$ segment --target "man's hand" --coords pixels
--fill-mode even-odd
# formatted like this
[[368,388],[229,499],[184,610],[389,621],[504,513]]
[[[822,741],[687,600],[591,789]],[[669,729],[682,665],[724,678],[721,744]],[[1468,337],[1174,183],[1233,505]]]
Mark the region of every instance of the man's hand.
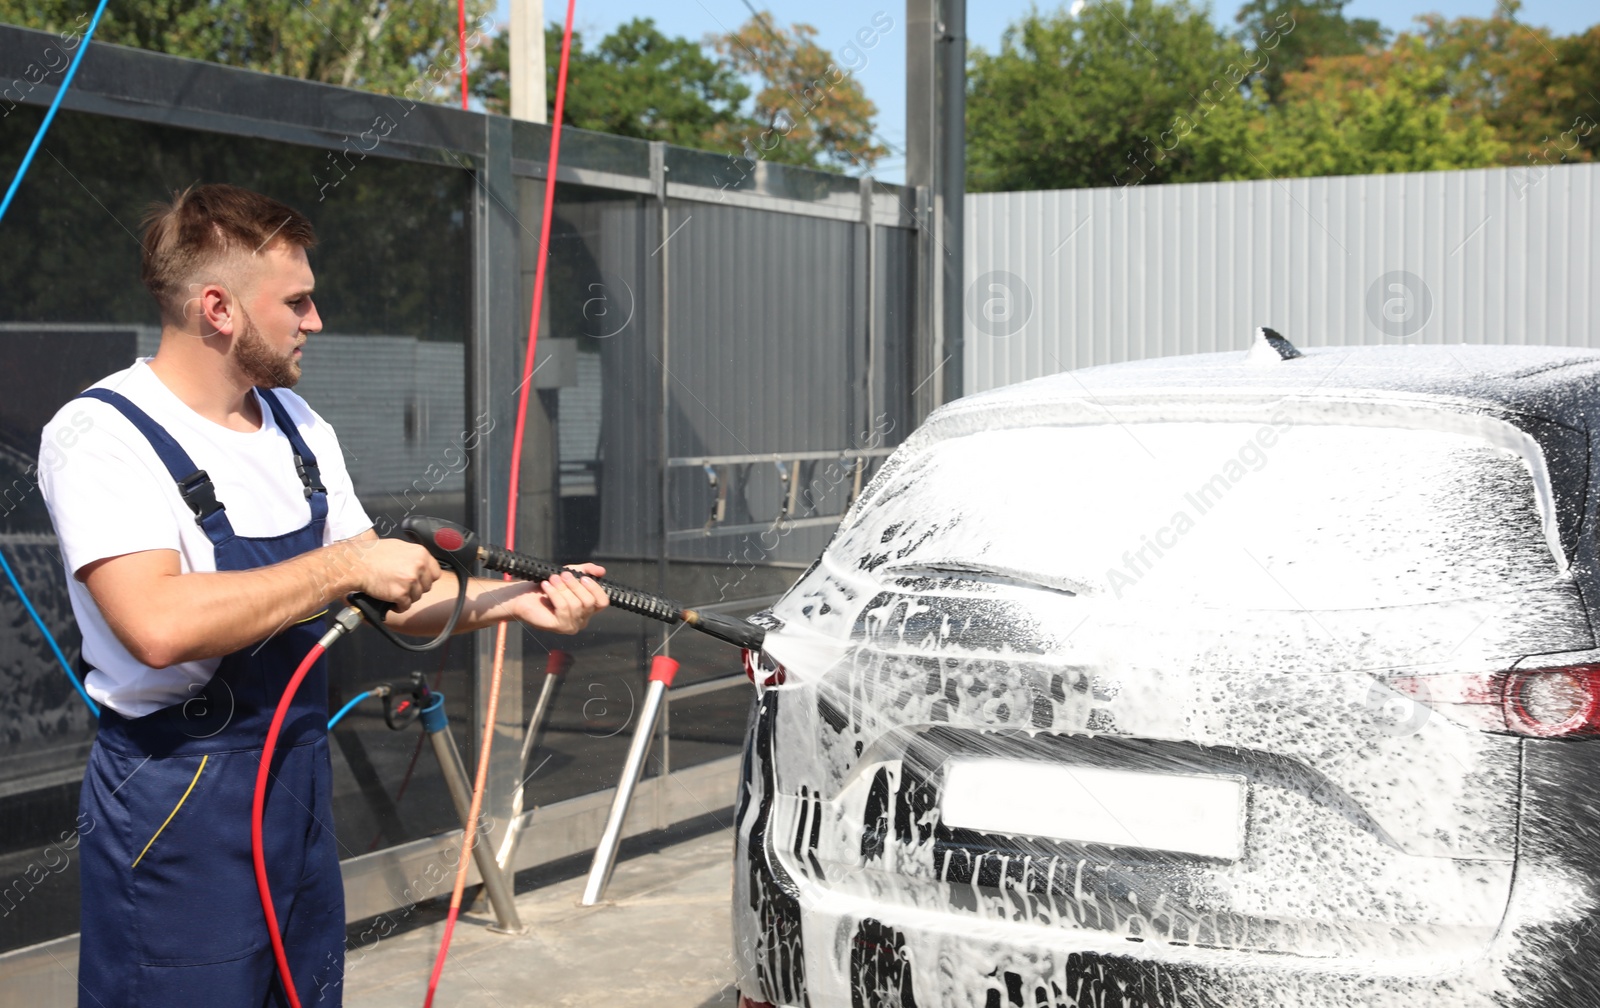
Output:
[[422,546],[399,539],[382,539],[373,534],[367,534],[342,544],[351,565],[351,576],[359,591],[394,604],[397,613],[406,611],[429,590],[442,575],[442,570],[431,554]]
[[565,634],[574,634],[584,629],[593,615],[609,605],[609,600],[600,586],[591,578],[604,576],[604,568],[594,564],[570,565],[568,570],[541,583],[536,591],[526,591],[508,602],[513,617],[534,628]]

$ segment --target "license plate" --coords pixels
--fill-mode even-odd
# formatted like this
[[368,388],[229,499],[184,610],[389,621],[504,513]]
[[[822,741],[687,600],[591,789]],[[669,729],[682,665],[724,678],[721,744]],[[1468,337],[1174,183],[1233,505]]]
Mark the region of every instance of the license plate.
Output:
[[992,833],[1185,853],[1234,860],[1242,856],[1247,783],[1240,777],[1159,773],[987,758],[954,759],[946,763],[940,815],[945,826]]

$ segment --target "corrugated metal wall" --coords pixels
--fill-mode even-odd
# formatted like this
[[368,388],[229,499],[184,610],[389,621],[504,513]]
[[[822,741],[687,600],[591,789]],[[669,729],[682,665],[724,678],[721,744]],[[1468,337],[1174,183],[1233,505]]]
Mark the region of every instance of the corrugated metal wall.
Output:
[[974,195],[966,196],[966,389],[969,393],[1064,370],[1137,358],[1244,348],[1257,325],[1272,326],[1299,345],[1368,344],[1394,341],[1600,345],[1591,311],[1600,252],[1595,216],[1600,207],[1600,164]]
[[[560,392],[540,399],[550,448],[532,460],[559,454],[561,473],[548,487],[559,499],[559,518],[529,508],[528,457],[524,457],[523,526],[559,525],[558,548],[619,562],[687,561],[690,581],[721,565],[804,565],[816,556],[848,502],[910,426],[909,377],[914,326],[915,227],[896,188],[760,162],[749,176],[766,187],[707,187],[731,162],[699,152],[670,149],[651,185],[665,185],[668,153],[674,161],[672,189],[644,193],[634,178],[600,172],[557,185],[542,340],[569,341],[577,366],[552,370],[544,380]],[[532,266],[541,256],[532,230],[521,232],[525,308],[531,301]],[[540,212],[543,180],[521,176],[518,200],[527,215]]]
[[[747,455],[848,447],[868,428],[859,380],[865,371],[863,286],[858,265],[858,224],[742,208],[680,202],[672,204],[668,436],[669,452],[674,457]],[[735,480],[724,521],[732,525],[775,520],[786,496],[775,464],[725,470],[720,478]],[[670,481],[671,528],[691,528],[704,522],[714,502],[708,479],[700,468],[678,468]],[[739,555],[745,537],[724,535],[676,542],[670,552],[675,558],[717,560]],[[827,540],[832,528],[797,529],[766,554],[777,561],[808,562]]]

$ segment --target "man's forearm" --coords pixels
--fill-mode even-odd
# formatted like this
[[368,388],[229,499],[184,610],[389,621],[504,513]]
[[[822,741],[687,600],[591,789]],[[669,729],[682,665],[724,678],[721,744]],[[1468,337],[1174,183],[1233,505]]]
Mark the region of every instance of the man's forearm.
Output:
[[[512,598],[539,590],[537,583],[473,577],[469,579],[467,599],[455,632],[460,633],[484,628],[515,617],[508,604]],[[391,613],[385,621],[386,626],[410,635],[435,636],[447,623],[455,605],[458,588],[457,575],[447,571],[406,613]]]
[[225,655],[251,646],[316,613],[357,588],[356,540],[316,549],[283,562],[246,571],[194,572],[153,579],[150,596],[137,609],[147,614],[137,626],[107,617],[120,642],[141,662],[156,667]]

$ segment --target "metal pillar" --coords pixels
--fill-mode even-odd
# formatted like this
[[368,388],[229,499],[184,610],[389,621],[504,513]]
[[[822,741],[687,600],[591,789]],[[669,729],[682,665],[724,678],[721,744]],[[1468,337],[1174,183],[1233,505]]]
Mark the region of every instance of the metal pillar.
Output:
[[[432,693],[428,705],[422,712],[422,727],[430,740],[459,818],[465,828],[470,814],[471,788],[467,773],[449,727],[443,706],[444,694]],[[510,934],[520,934],[526,931],[516,909],[512,887],[507,882],[492,852],[487,831],[481,829],[476,833],[472,853],[498,923],[491,929]]]
[[540,123],[548,122],[548,104],[546,86],[546,71],[543,0],[510,0],[509,54],[510,114],[512,118]]
[[[468,416],[462,418],[463,431],[481,431],[466,474],[471,521],[487,539],[506,527],[505,504],[522,361],[527,320],[515,297],[506,294],[519,288],[518,236],[524,226],[537,232],[538,221],[516,220],[517,186],[511,170],[512,120],[496,116],[480,116],[484,137],[484,155],[475,172],[477,183],[473,205],[473,324],[468,349]],[[520,777],[517,761],[523,718],[523,672],[521,635],[513,633],[505,654],[496,733],[481,811],[502,831],[509,820],[512,796]],[[494,634],[473,634],[470,639],[474,688],[463,716],[471,727],[472,752],[483,744],[481,714],[486,708],[494,656]],[[492,849],[504,834],[498,831],[486,839]]]
[[[668,197],[667,143],[653,140],[649,148],[650,180],[657,207],[659,244],[655,252],[658,301],[657,324],[659,332],[658,354],[660,407],[657,446],[659,473],[658,491],[659,500],[657,592],[664,595],[669,594],[669,533],[671,526],[671,471],[668,460],[671,456],[672,377],[669,366],[671,341],[670,256],[669,245],[674,233],[671,228],[671,209]],[[653,654],[660,656],[670,656],[671,633],[662,625],[658,630],[660,642]],[[647,628],[641,636],[641,651],[647,648],[651,633]],[[663,752],[663,775],[671,772]]]
[[965,0],[907,0],[907,184],[918,189],[918,320],[912,360],[913,418],[918,424],[935,407],[963,394],[964,197],[965,33]]
[[873,220],[873,188],[878,182],[870,175],[862,175],[861,180],[861,222],[866,238],[865,248],[866,266],[862,273],[866,280],[866,290],[863,300],[867,306],[861,317],[863,350],[862,372],[864,376],[862,396],[866,413],[856,436],[864,437],[878,425],[878,368],[877,355],[878,333],[878,226]]
[[[658,362],[659,366],[660,428],[657,434],[660,506],[657,592],[667,595],[668,552],[670,521],[670,472],[668,461],[670,456],[671,378],[668,364],[670,344],[670,275],[668,246],[672,234],[670,226],[670,208],[667,191],[666,143],[659,141],[650,143],[649,156],[650,179],[657,206],[660,243],[655,251],[659,305],[657,320],[659,332]],[[662,653],[666,653],[667,640],[663,638]]]
[[559,649],[550,651],[546,664],[546,675],[524,736],[519,762],[521,777],[513,796],[511,814],[505,836],[497,855],[497,861],[503,870],[509,870],[520,836],[525,791],[528,778],[527,764],[540,736],[556,691],[573,664],[573,656],[568,652]]
[[611,878],[629,805],[641,775],[652,740],[665,695],[678,668],[677,662],[664,656],[656,656],[652,661],[648,690],[602,835],[595,852],[580,904],[589,907],[599,902]]

